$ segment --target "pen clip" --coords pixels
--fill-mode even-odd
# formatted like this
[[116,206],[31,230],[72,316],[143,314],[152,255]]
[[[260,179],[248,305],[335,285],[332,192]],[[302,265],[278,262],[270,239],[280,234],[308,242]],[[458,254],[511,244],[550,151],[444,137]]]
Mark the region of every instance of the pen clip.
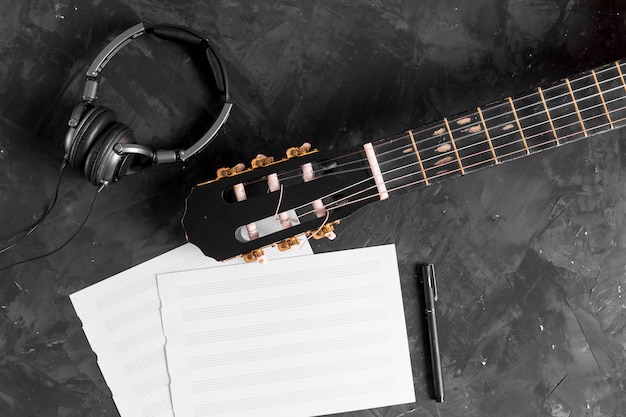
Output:
[[429,281],[429,286],[433,288],[434,301],[438,301],[438,293],[436,279],[434,266],[433,264],[429,264],[427,265],[428,271],[427,277]]

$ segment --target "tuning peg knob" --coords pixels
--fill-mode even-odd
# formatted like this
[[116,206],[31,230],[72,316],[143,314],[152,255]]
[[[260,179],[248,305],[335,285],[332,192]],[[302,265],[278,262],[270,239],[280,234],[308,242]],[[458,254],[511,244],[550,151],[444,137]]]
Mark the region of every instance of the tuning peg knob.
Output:
[[231,168],[225,167],[223,167],[218,169],[216,174],[218,179],[229,177],[237,174],[241,172],[245,169],[245,165],[242,163],[240,163]]
[[263,249],[256,249],[252,251],[243,255],[243,258],[246,263],[249,263],[257,261],[260,263],[265,263],[266,259]]
[[330,240],[334,240],[336,237],[333,224],[326,224],[318,230],[317,231],[313,233],[313,238],[317,240],[324,238],[328,238]]
[[299,241],[296,237],[292,237],[287,239],[286,239],[277,243],[276,245],[279,251],[283,252],[288,250],[295,246],[299,245]]
[[272,164],[274,161],[274,157],[268,157],[262,154],[258,154],[257,157],[252,160],[251,164],[252,168],[258,168],[266,166]]
[[302,146],[298,147],[294,147],[288,148],[286,152],[287,158],[292,158],[302,156],[306,154],[311,152],[311,144],[307,142],[305,142]]

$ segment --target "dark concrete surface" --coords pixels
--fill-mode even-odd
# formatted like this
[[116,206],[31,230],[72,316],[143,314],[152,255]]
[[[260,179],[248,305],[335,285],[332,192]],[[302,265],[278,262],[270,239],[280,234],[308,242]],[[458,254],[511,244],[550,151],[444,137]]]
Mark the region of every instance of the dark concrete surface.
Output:
[[[213,177],[216,168],[250,160],[255,154],[282,155],[286,148],[308,141],[321,149],[345,148],[411,128],[626,56],[626,4],[620,1],[580,0],[271,1],[117,0],[59,2],[3,0],[0,26],[0,244],[35,222],[53,198],[67,120],[82,91],[84,71],[100,49],[114,36],[139,21],[187,25],[210,36],[223,57],[230,74],[235,109],[225,128],[207,150],[184,166],[160,166],[123,179],[100,193],[90,217],[76,238],[56,254],[0,272],[0,416],[90,417],[119,415],[67,295],[184,243],[181,221],[185,197],[193,184]],[[617,131],[368,206],[340,224],[336,241],[314,242],[316,252],[395,242],[403,288],[417,403],[344,414],[348,416],[626,416],[626,230],[625,133]],[[135,132],[138,142],[157,148],[191,141],[210,121],[217,95],[203,84],[184,50],[143,38],[119,54],[106,69],[100,102],[113,108]],[[62,178],[58,203],[46,221],[17,247],[0,255],[0,267],[51,250],[63,243],[81,223],[95,189],[80,173],[67,168]],[[437,405],[433,400],[421,305],[412,272],[419,262],[436,263],[439,281],[440,332],[447,402]]]

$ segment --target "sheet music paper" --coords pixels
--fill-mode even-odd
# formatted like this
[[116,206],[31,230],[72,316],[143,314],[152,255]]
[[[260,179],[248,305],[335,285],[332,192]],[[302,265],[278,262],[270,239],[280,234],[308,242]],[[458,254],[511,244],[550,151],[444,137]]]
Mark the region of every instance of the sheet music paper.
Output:
[[[160,316],[160,302],[157,289],[156,273],[185,270],[244,262],[239,258],[223,264],[205,256],[191,243],[182,246],[70,295],[70,299],[83,325],[83,329],[97,359],[104,378],[110,389],[121,417],[173,417],[172,405],[169,388],[170,382],[164,349],[165,343]],[[307,255],[313,253],[307,241],[301,240],[302,246],[286,252],[280,252],[273,248],[266,251],[269,259],[285,256]],[[206,268],[203,273],[210,275]]]
[[389,245],[272,261],[264,265],[253,264],[162,274],[157,276],[163,326],[167,341],[166,351],[175,415],[179,417],[228,416],[311,416],[378,407],[415,401],[399,277],[394,245]]

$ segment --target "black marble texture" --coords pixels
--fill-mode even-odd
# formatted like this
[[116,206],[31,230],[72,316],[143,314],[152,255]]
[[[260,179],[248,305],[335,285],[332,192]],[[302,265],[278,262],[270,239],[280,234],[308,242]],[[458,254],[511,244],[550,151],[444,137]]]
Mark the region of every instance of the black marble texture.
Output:
[[[33,417],[112,417],[119,416],[67,295],[184,243],[185,235],[180,223],[186,195],[194,184],[213,177],[217,168],[251,160],[258,153],[281,156],[286,148],[308,141],[319,149],[343,149],[412,128],[626,56],[626,5],[624,1],[576,0],[271,1],[129,0],[22,1],[2,0],[0,31],[0,246],[33,223],[51,202],[63,154],[62,145],[70,113],[80,99],[86,67],[108,40],[139,21],[187,25],[210,36],[229,70],[235,109],[211,147],[184,165],[156,166],[103,189],[84,228],[59,253],[0,272],[0,416]],[[357,411],[343,416],[553,416],[626,416],[626,184],[625,132],[616,131],[367,206],[341,223],[336,240],[313,243],[317,252],[396,243],[401,275],[417,402],[380,409]],[[218,98],[182,50],[143,37],[107,65],[99,102],[116,110],[119,119],[133,128],[138,142],[156,148],[191,142],[211,121]],[[78,171],[64,170],[57,205],[38,229],[15,248],[0,255],[0,267],[47,252],[64,243],[80,225],[96,189]],[[439,319],[446,402],[434,403],[420,296],[413,276],[416,264],[435,262],[439,280]]]

